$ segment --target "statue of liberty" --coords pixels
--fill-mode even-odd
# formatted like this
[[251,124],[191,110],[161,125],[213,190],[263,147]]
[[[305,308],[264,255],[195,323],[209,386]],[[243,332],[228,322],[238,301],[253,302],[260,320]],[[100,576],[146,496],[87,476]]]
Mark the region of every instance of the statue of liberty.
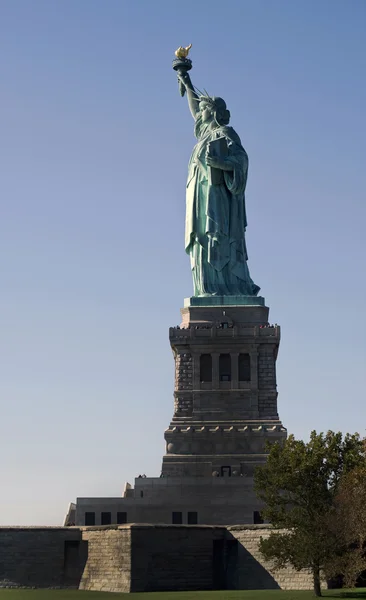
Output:
[[229,126],[230,114],[223,99],[199,92],[192,84],[188,71],[193,64],[187,59],[188,49],[181,48],[176,51],[177,60],[172,63],[177,72],[182,96],[186,92],[190,110],[195,121],[194,131],[197,141],[189,162],[186,192],[186,216],[185,249],[190,256],[195,296],[256,296],[260,288],[252,281],[247,264],[248,257],[245,240],[246,225],[245,192],[248,168],[248,157],[235,130]]

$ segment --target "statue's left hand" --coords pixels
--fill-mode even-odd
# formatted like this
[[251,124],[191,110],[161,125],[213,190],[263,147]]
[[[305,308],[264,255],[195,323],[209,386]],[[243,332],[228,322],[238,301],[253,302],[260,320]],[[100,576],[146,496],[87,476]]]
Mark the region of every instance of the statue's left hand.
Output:
[[232,170],[232,167],[230,163],[224,159],[216,156],[213,156],[207,149],[206,154],[206,162],[208,166],[219,169],[223,170],[228,171]]

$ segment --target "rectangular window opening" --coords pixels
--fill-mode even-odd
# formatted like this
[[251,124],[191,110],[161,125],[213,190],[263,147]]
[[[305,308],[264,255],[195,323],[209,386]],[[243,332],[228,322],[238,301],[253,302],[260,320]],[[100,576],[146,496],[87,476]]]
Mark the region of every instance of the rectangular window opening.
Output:
[[212,358],[211,354],[202,354],[200,357],[200,381],[203,383],[208,382],[212,382]]
[[264,521],[261,515],[260,511],[254,511],[253,514],[253,523],[256,524],[263,524],[264,522]]
[[117,524],[126,524],[127,522],[127,512],[117,512]]
[[191,511],[193,512],[188,512],[187,519],[187,523],[190,524],[197,524],[198,522],[198,514],[199,513]]
[[239,381],[250,381],[251,379],[251,372],[250,355],[247,353],[243,353],[238,355],[238,367]]
[[182,512],[172,512],[172,524],[181,524],[183,523],[183,519]]
[[101,525],[107,525],[111,524],[111,512],[101,512]]
[[219,380],[222,381],[231,381],[231,355],[229,354],[220,354],[219,359]]
[[221,469],[221,476],[224,477],[230,477],[231,475],[231,466],[222,466]]
[[94,526],[95,524],[95,512],[85,512],[85,526]]

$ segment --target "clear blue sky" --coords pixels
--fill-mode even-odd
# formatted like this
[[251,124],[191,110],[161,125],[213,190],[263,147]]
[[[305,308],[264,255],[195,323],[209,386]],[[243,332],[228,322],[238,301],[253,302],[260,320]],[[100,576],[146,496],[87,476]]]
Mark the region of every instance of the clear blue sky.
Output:
[[282,339],[278,362],[279,412],[285,426],[298,437],[306,438],[312,429],[365,432],[366,246],[365,238],[366,140],[366,2],[362,0],[250,0],[173,2],[169,0],[0,0],[1,167],[0,272],[1,524],[60,524],[68,503],[78,496],[121,495],[124,482],[141,473],[158,476],[164,449],[163,433],[173,413],[173,360],[168,339],[168,327],[180,323],[179,309],[192,290],[189,262],[183,247],[186,171],[193,143],[193,123],[184,99],[180,98],[171,62],[175,48],[192,42],[193,83],[225,98],[250,161],[247,195],[249,267],[271,310],[270,321],[282,325]]

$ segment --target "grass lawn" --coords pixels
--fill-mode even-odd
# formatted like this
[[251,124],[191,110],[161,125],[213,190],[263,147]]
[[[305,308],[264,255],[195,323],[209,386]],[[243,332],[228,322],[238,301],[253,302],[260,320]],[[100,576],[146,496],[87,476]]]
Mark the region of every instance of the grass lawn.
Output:
[[[0,600],[111,600],[123,598],[133,600],[239,600],[309,600],[314,597],[312,592],[302,591],[263,590],[251,591],[215,591],[193,592],[164,592],[125,594],[114,594],[102,592],[89,592],[62,590],[34,590],[0,589]],[[330,590],[323,592],[326,598],[366,598],[366,588],[360,589],[351,591],[341,590]]]

